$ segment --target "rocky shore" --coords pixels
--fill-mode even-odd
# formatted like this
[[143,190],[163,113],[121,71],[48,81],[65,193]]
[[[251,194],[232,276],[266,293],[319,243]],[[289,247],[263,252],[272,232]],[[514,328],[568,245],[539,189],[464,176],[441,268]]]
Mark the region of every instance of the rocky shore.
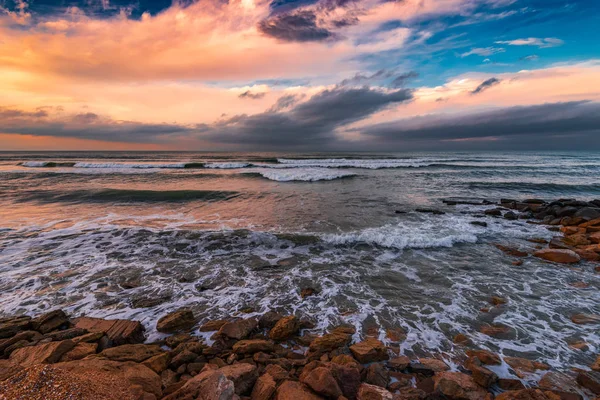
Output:
[[[156,330],[164,334],[164,340],[147,344],[144,325],[137,321],[68,316],[62,309],[35,316],[14,316],[0,320],[0,400],[61,400],[65,399],[148,400],[242,399],[263,400],[315,400],[319,399],[396,400],[430,399],[483,400],[491,399],[552,400],[600,399],[600,354],[587,369],[570,368],[567,364],[557,371],[542,361],[501,355],[476,347],[467,333],[454,336],[456,351],[451,359],[447,354],[432,354],[428,358],[408,357],[400,353],[400,346],[405,337],[401,328],[370,332],[358,340],[354,327],[341,325],[319,335],[313,333],[311,322],[294,316],[269,312],[259,317],[201,321],[189,309],[180,309],[157,320]],[[499,249],[515,258],[515,266],[525,257],[536,257],[559,267],[580,263],[600,273],[600,201],[587,202],[565,199],[550,202],[534,199],[520,201],[504,199],[499,203],[456,200],[445,200],[447,205],[472,204],[489,206],[474,223],[485,224],[487,218],[523,219],[535,224],[544,224],[557,235],[551,240],[529,238],[538,247],[532,254],[519,248],[497,245]],[[575,323],[600,325],[600,315],[577,314],[569,317]],[[511,328],[498,324],[483,327],[481,332],[491,337],[500,337]],[[500,297],[490,297],[491,306],[501,306],[506,300]],[[587,343],[573,344],[575,350],[584,348]],[[305,288],[302,296],[311,296],[311,289]],[[423,210],[420,212],[443,212],[436,210]]]

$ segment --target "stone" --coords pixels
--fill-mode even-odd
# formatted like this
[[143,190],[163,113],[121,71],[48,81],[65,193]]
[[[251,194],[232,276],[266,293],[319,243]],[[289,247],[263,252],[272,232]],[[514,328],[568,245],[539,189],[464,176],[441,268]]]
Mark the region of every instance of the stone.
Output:
[[387,365],[391,368],[395,370],[404,370],[408,367],[410,363],[410,359],[408,357],[404,356],[398,356],[400,357],[395,357],[389,360]]
[[523,251],[510,247],[498,244],[496,244],[496,247],[503,252],[508,255],[514,256],[517,257],[525,257],[529,254],[527,252]]
[[495,397],[495,400],[557,400],[561,398],[557,397],[548,397],[542,390],[538,389],[523,389],[519,390],[507,391],[500,394]]
[[330,370],[324,367],[318,367],[306,374],[302,374],[301,378],[301,382],[305,384],[318,394],[328,397],[336,399],[343,394],[336,380]]
[[60,341],[64,340],[71,339],[88,334],[87,330],[80,328],[72,328],[63,330],[51,332],[44,335],[44,338],[48,338],[54,341]]
[[332,363],[345,366],[351,366],[359,369],[359,365],[358,361],[351,356],[346,354],[341,354],[332,358],[331,361]]
[[156,326],[157,331],[164,333],[173,333],[190,330],[196,323],[196,320],[192,311],[188,309],[180,309],[164,316],[159,319]]
[[273,352],[274,348],[274,344],[270,341],[259,339],[253,339],[251,340],[243,340],[236,342],[233,346],[233,351],[238,354],[253,354],[259,352],[264,352],[269,353]]
[[15,335],[20,332],[29,330],[31,326],[31,318],[28,316],[19,316],[15,317],[0,319],[0,339],[13,337]]
[[504,298],[497,296],[492,296],[489,301],[491,302],[489,303],[495,306],[499,306],[507,303],[507,300]]
[[487,389],[498,381],[498,376],[492,371],[482,366],[480,361],[477,358],[473,357],[464,365],[471,371],[473,380],[479,385]]
[[350,350],[355,358],[361,363],[365,364],[377,361],[383,361],[389,359],[389,355],[385,346],[382,342],[374,338],[369,337],[363,341],[350,346]]
[[441,360],[436,359],[432,358],[419,358],[418,360],[420,364],[426,367],[435,372],[440,372],[449,370],[450,368],[446,363]]
[[245,339],[258,325],[258,321],[254,318],[247,319],[242,319],[231,322],[227,322],[219,329],[218,334],[229,338],[238,340]]
[[361,381],[361,375],[357,366],[351,365],[343,365],[330,363],[328,367],[341,390],[344,396],[348,399],[355,399],[357,395]]
[[258,378],[255,384],[251,394],[251,400],[270,400],[276,390],[276,383],[271,375],[265,374]]
[[571,316],[571,321],[576,324],[600,324],[600,315],[590,314],[580,313],[582,314],[576,314]]
[[406,338],[406,333],[402,328],[398,327],[394,327],[392,328],[386,329],[386,338],[393,342],[401,342],[405,340]]
[[525,389],[525,385],[523,384],[521,380],[517,379],[504,378],[500,378],[497,382],[498,387],[503,390],[508,391],[512,391]]
[[24,341],[28,343],[35,340],[40,340],[43,336],[39,332],[35,331],[23,331],[18,333],[14,336],[0,341],[0,356],[6,350],[14,345],[19,342]]
[[538,384],[539,388],[556,392],[578,393],[578,386],[575,377],[560,372],[550,371],[545,374],[540,380]]
[[582,259],[578,254],[571,250],[565,249],[543,249],[534,252],[534,256],[548,261],[560,263],[565,263],[569,264],[578,262]]
[[259,319],[259,327],[263,329],[269,329],[273,328],[278,321],[283,317],[282,315],[278,313],[273,311],[269,311],[261,316]]
[[482,221],[471,221],[470,224],[472,225],[484,227],[486,227],[489,225],[486,222]]
[[277,400],[322,400],[323,398],[317,395],[311,391],[308,387],[303,384],[299,382],[287,380],[280,385],[277,389],[274,399]]
[[594,371],[579,371],[576,379],[579,384],[583,387],[589,390],[595,394],[600,396],[600,372]]
[[301,289],[300,295],[303,300],[304,298],[318,294],[318,292],[316,289],[309,287]]
[[591,368],[593,371],[597,371],[600,372],[600,355],[598,355],[595,361],[591,366]]
[[103,350],[100,355],[112,361],[131,361],[139,363],[164,352],[158,345],[132,344],[128,344],[110,348]]
[[66,353],[60,358],[60,362],[63,362],[79,360],[96,353],[98,347],[98,343],[88,343],[83,342],[76,344],[74,348]]
[[365,368],[365,377],[364,381],[367,383],[385,388],[388,386],[390,380],[389,373],[383,365],[379,363],[374,363]]
[[227,379],[221,371],[217,370],[207,370],[188,380],[185,383],[181,388],[163,398],[162,400],[195,400],[199,399],[204,400],[232,400],[236,399],[234,384],[231,380]]
[[0,359],[0,382],[1,382],[15,375],[23,370],[23,367],[10,361],[11,360]]
[[518,219],[518,215],[515,213],[511,211],[507,212],[506,212],[503,217],[508,220],[516,220]]
[[383,388],[365,383],[360,385],[357,397],[357,400],[392,400],[394,396],[391,392]]
[[155,372],[155,373],[160,374],[167,369],[171,358],[170,354],[166,352],[163,352],[154,356],[153,356],[142,362],[142,364]]
[[43,334],[45,334],[58,329],[69,325],[69,320],[67,315],[60,309],[49,312],[31,320],[32,328]]
[[502,212],[501,209],[497,209],[489,209],[484,211],[484,213],[485,215],[497,217],[502,216]]
[[175,369],[184,364],[186,364],[194,361],[198,356],[199,355],[195,353],[188,350],[183,350],[172,358],[169,364],[169,366]]
[[[74,343],[86,343],[97,342],[102,338],[105,336],[104,332],[92,332],[79,336],[78,336],[72,339]],[[78,328],[72,328],[75,329],[80,329]]]
[[523,358],[513,357],[504,357],[504,361],[513,369],[518,377],[523,378],[529,374],[533,373],[538,370],[549,370],[550,366],[544,363],[528,360]]
[[104,332],[111,342],[118,346],[125,344],[130,344],[141,343],[145,340],[144,333],[144,326],[138,321],[133,321],[116,319],[114,320],[107,320],[98,318],[82,317],[74,321],[75,327],[85,329],[91,332]]
[[561,240],[563,239],[559,237],[555,237],[550,240],[549,245],[548,245],[550,249],[565,249],[569,250],[570,248],[571,247],[567,245]]
[[499,356],[496,354],[487,350],[467,350],[466,353],[469,357],[476,357],[482,364],[487,365],[500,365],[502,362]]
[[214,321],[209,321],[203,324],[199,329],[200,332],[206,332],[217,331],[224,325],[229,321],[223,320],[212,320]]
[[464,334],[461,333],[454,336],[453,341],[456,344],[466,346],[472,344],[472,342],[470,338]]
[[52,342],[31,346],[23,347],[13,351],[10,357],[10,361],[23,367],[28,367],[37,364],[50,364],[58,362],[62,356],[74,348],[76,344],[69,340],[58,342]]
[[240,363],[227,366],[219,369],[226,377],[234,383],[235,393],[239,395],[249,394],[255,383],[258,377],[257,367],[251,364],[245,363]]
[[497,324],[491,325],[487,324],[480,327],[480,332],[486,335],[493,337],[500,338],[504,338],[509,336],[515,332],[511,327],[501,324]]
[[328,352],[344,346],[348,344],[351,340],[351,335],[342,329],[334,329],[332,332],[316,338],[311,342],[309,348],[310,352],[315,353],[319,353]]
[[299,331],[301,325],[300,321],[297,317],[293,316],[289,316],[280,319],[270,331],[268,336],[273,340],[281,341],[287,339],[295,334]]
[[278,382],[289,378],[289,373],[283,368],[279,365],[275,364],[266,365],[265,372],[272,376],[274,380]]
[[452,399],[479,400],[483,400],[486,398],[487,392],[476,383],[471,376],[458,372],[438,372],[434,377],[434,390]]
[[573,216],[581,218],[585,221],[591,221],[600,218],[600,208],[584,207],[578,210]]

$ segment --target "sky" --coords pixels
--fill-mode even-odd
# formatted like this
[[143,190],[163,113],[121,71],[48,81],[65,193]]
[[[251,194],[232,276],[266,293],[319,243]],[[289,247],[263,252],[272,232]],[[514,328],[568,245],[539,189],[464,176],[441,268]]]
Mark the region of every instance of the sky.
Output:
[[0,150],[132,150],[317,151],[528,150],[600,150],[600,0],[178,0],[0,0]]

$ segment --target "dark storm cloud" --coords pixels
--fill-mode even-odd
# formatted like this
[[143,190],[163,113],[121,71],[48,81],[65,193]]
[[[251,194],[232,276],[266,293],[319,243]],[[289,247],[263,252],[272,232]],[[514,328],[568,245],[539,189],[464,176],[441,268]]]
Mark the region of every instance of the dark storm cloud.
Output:
[[419,141],[426,142],[434,147],[442,141],[490,138],[507,139],[518,149],[521,137],[537,137],[539,141],[580,137],[600,145],[600,103],[581,101],[506,108],[467,115],[430,115],[422,117],[410,118],[382,124],[373,125],[360,130],[364,135],[381,143],[386,143]]
[[471,92],[472,95],[478,94],[490,88],[491,87],[500,83],[500,80],[494,77],[489,79],[488,79],[481,83],[477,88],[472,91]]
[[335,38],[334,33],[325,28],[317,26],[317,17],[313,11],[305,10],[295,10],[294,12],[271,16],[267,19],[260,22],[258,26],[259,31],[266,35],[280,40],[294,42],[326,41]]
[[365,118],[374,113],[392,104],[409,101],[412,97],[411,90],[400,90],[392,92],[384,92],[370,89],[366,87],[358,89],[348,89],[339,87],[331,90],[326,90],[315,95],[305,102],[296,105],[286,112],[278,112],[275,108],[264,113],[253,115],[239,115],[219,122],[206,131],[211,140],[223,143],[232,143],[244,145],[293,146],[302,145],[314,148],[324,144],[332,144],[337,140],[334,132],[336,128]]
[[278,112],[290,107],[294,105],[306,96],[303,94],[301,95],[285,95],[280,97],[276,102],[267,112]]
[[263,97],[267,94],[263,92],[261,93],[253,93],[249,90],[242,93],[238,96],[239,98],[258,99],[264,98]]
[[113,120],[109,118],[105,118],[93,113],[86,113],[67,116],[60,113],[51,114],[44,110],[29,112],[8,108],[0,108],[0,131],[4,133],[23,134],[27,135],[75,138],[100,140],[118,142],[160,142],[174,136],[187,135],[202,128],[202,126],[196,126],[192,127],[174,124],[150,124],[128,121]]

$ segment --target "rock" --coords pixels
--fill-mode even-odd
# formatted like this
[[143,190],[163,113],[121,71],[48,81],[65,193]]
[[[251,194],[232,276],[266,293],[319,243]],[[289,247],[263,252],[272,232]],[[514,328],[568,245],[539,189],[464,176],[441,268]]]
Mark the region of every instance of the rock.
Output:
[[276,384],[272,376],[268,374],[265,374],[258,378],[255,384],[251,394],[251,400],[270,400],[276,389]]
[[461,334],[457,334],[453,339],[453,342],[456,344],[466,346],[472,344],[471,338],[470,340],[469,337],[464,334],[460,333]]
[[386,329],[386,338],[393,342],[399,342],[397,343],[404,341],[406,338],[406,333],[403,328],[398,327],[394,327],[392,328]]
[[196,320],[192,311],[187,309],[181,309],[174,312],[168,314],[160,318],[157,323],[156,327],[157,331],[164,333],[173,333],[190,330],[196,323]]
[[76,328],[80,328],[88,330],[90,332],[104,332],[111,342],[118,346],[125,344],[130,344],[141,343],[145,340],[144,335],[144,326],[138,321],[121,320],[117,319],[113,320],[107,320],[98,318],[82,317],[74,321]]
[[518,219],[518,215],[515,213],[511,211],[507,212],[506,212],[503,217],[508,220],[516,220]]
[[273,328],[278,321],[284,317],[282,315],[278,313],[273,311],[269,311],[261,316],[259,320],[259,327],[263,329],[269,329]]
[[549,243],[549,248],[554,249],[564,249],[568,250],[571,248],[563,242],[561,237],[555,237],[551,239]]
[[50,364],[58,362],[62,356],[74,348],[76,344],[69,340],[58,342],[52,342],[20,348],[12,352],[10,356],[10,361],[23,367],[28,367],[37,364]]
[[[170,354],[167,352],[163,352],[154,356],[153,356],[142,362],[142,364],[155,372],[155,373],[160,374],[167,369],[171,358]],[[188,363],[188,370],[190,365],[192,365]]]
[[574,234],[569,236],[562,238],[562,242],[569,247],[584,246],[590,245],[592,242],[588,239],[586,234]]
[[572,377],[564,373],[556,372],[552,371],[546,373],[540,380],[538,385],[540,389],[553,391],[558,392],[577,393],[578,387],[575,377]]
[[600,355],[598,355],[595,361],[592,365],[591,368],[592,370],[600,372]]
[[419,363],[424,366],[435,372],[440,372],[449,370],[450,368],[446,363],[440,360],[432,358],[419,358]]
[[176,369],[180,366],[194,361],[198,356],[197,354],[188,350],[183,350],[172,358],[169,364],[171,368]]
[[274,380],[278,382],[281,381],[285,380],[289,378],[289,373],[283,368],[279,365],[275,364],[266,365],[265,372],[272,376]]
[[348,344],[351,340],[351,335],[342,329],[334,329],[332,332],[316,338],[311,342],[309,348],[310,352],[315,353],[322,353],[331,351],[344,346]]
[[269,353],[274,350],[274,344],[270,341],[258,339],[251,340],[242,340],[235,343],[233,347],[233,351],[238,354],[253,354],[259,352],[264,352]]
[[600,315],[590,314],[580,313],[582,314],[576,314],[571,316],[571,321],[577,324],[600,324]]
[[276,391],[274,400],[322,400],[323,398],[315,394],[306,386],[299,382],[287,380],[280,385]]
[[502,338],[510,336],[515,331],[511,327],[501,324],[496,324],[492,325],[484,325],[480,328],[480,332],[491,337]]
[[318,394],[328,397],[336,399],[340,396],[342,396],[342,392],[330,370],[324,367],[317,367],[308,373],[301,376],[301,382],[305,384]]
[[498,244],[496,244],[496,247],[503,252],[508,255],[518,257],[525,257],[529,254],[527,252],[523,251],[510,247]]
[[549,365],[539,362],[528,360],[523,358],[513,357],[504,357],[504,361],[513,369],[518,377],[523,378],[529,374],[533,373],[538,370],[546,370],[551,369]]
[[488,226],[487,222],[481,221],[471,221],[470,224],[473,225],[482,227],[486,227]]
[[17,343],[23,341],[27,343],[36,340],[40,340],[43,336],[39,332],[35,331],[23,331],[18,333],[14,336],[8,339],[0,340],[0,355]]
[[411,362],[409,365],[409,371],[413,373],[422,375],[426,377],[430,377],[434,375],[435,371],[430,367],[417,362]]
[[106,349],[99,354],[102,356],[113,361],[131,361],[139,363],[164,352],[158,345],[132,344],[128,344]]
[[500,209],[489,209],[484,211],[484,214],[490,216],[498,217],[502,216],[502,210]]
[[225,323],[219,330],[218,333],[219,335],[239,340],[244,339],[258,326],[258,321],[254,318],[250,318],[248,319],[243,319]]
[[67,315],[63,311],[59,309],[50,312],[42,315],[36,318],[31,320],[32,326],[33,328],[43,334],[45,334],[58,329],[69,325],[69,320]]
[[217,370],[207,370],[186,381],[184,385],[173,393],[163,398],[162,400],[194,400],[198,399],[205,400],[232,400],[236,399],[234,384],[231,380],[227,379],[221,371]]
[[586,388],[591,391],[596,395],[600,395],[600,372],[594,371],[579,371],[576,380],[581,386]]
[[596,220],[596,219],[600,218],[600,208],[584,207],[578,210],[574,215],[576,217],[582,218],[583,220],[588,221]]
[[498,355],[487,350],[467,350],[466,353],[469,357],[476,357],[482,364],[487,365],[500,365],[502,362]]
[[64,340],[71,339],[88,334],[87,330],[80,328],[71,328],[69,329],[52,332],[44,335],[44,338],[48,338],[54,341],[60,341]]
[[521,380],[517,379],[499,378],[497,383],[498,387],[506,391],[512,391],[525,389],[525,385],[523,384]]
[[318,292],[317,290],[313,288],[308,287],[306,288],[301,289],[300,295],[303,300],[304,298],[318,294]]
[[534,256],[548,261],[560,263],[575,263],[579,262],[581,258],[578,254],[571,250],[565,249],[543,249],[534,252]]
[[400,357],[395,357],[389,360],[388,362],[388,366],[393,369],[398,370],[402,370],[407,369],[410,363],[410,359],[408,357],[404,356],[398,356]]
[[[89,333],[79,336],[78,336],[72,339],[74,343],[86,343],[97,342],[102,338],[105,336],[104,332],[91,332],[93,333]],[[80,329],[78,328],[72,328],[75,329]]]
[[23,367],[16,364],[9,360],[0,359],[0,382],[1,382],[15,375],[23,370]]
[[364,364],[373,362],[378,361],[383,361],[389,359],[389,355],[385,346],[382,342],[374,338],[368,338],[363,341],[350,346],[350,350],[354,356],[359,362]]
[[20,332],[29,330],[31,326],[31,318],[28,316],[19,316],[15,317],[0,319],[0,339],[13,337],[15,335]]
[[227,379],[231,380],[234,384],[236,394],[240,395],[249,394],[255,383],[258,377],[257,369],[255,365],[244,363],[240,363],[228,366],[227,366],[220,369],[219,371],[224,374]]
[[477,357],[471,357],[465,364],[466,368],[471,371],[473,380],[479,385],[487,389],[498,381],[498,376],[493,372],[486,368],[481,366],[481,363]]
[[492,296],[490,299],[490,303],[495,306],[497,306],[502,305],[507,303],[507,300],[501,297],[497,296]]
[[60,362],[63,362],[79,360],[96,353],[98,347],[98,343],[86,343],[82,342],[75,345],[75,347],[71,350],[66,353],[60,358]]
[[477,385],[471,376],[457,372],[439,372],[434,377],[434,390],[452,399],[481,400],[486,399],[487,391]]
[[351,400],[356,398],[361,382],[361,375],[357,365],[351,365],[329,364],[328,368],[329,368],[342,392],[344,397]]
[[418,208],[414,210],[417,212],[424,213],[428,213],[436,215],[441,215],[445,214],[445,212],[438,210],[426,208]]
[[393,400],[393,394],[384,388],[364,383],[360,385],[357,397],[357,400]]
[[365,373],[365,377],[364,381],[369,384],[379,386],[385,388],[388,386],[390,378],[387,370],[382,364],[378,363],[373,363],[366,368]]
[[293,316],[289,316],[280,319],[270,331],[268,336],[273,340],[281,341],[287,339],[293,335],[297,333],[300,328],[300,321],[297,317]]
[[199,329],[200,332],[204,332],[217,331],[224,325],[228,322],[225,320],[212,320],[214,321],[209,321],[202,325]]
[[542,390],[538,389],[523,389],[521,390],[507,391],[496,396],[494,400],[558,400],[557,396],[550,397],[545,394]]

